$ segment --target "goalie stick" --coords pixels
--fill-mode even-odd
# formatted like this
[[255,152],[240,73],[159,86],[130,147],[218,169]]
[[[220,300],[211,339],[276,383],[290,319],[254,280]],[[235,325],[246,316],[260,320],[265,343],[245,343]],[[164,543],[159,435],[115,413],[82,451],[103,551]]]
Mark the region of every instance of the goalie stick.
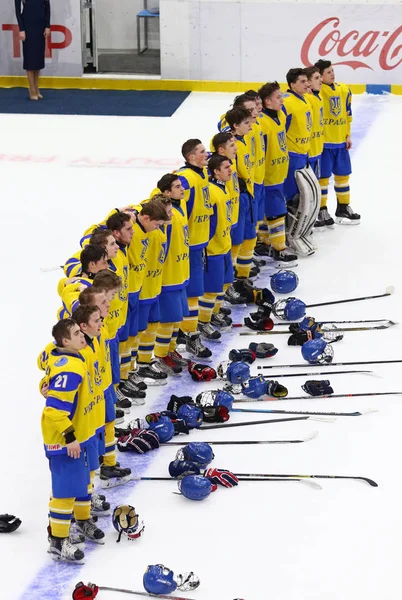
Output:
[[[325,364],[325,367],[344,366],[365,365],[378,364],[382,364],[401,363],[402,359],[393,359],[391,360],[382,360],[364,361],[342,362],[337,362]],[[307,363],[296,363],[298,364],[265,365],[261,367],[262,369],[285,368],[305,368]],[[321,367],[324,366],[320,363],[314,364],[309,363],[309,367]]]
[[402,395],[402,392],[370,392],[366,393],[361,393],[339,394],[334,394],[318,396],[295,396],[279,398],[273,397],[262,397],[258,399],[250,398],[235,398],[234,402],[237,403],[238,402],[271,401],[301,400],[328,399],[335,398],[358,397],[373,396],[396,395]]
[[[340,327],[329,329],[325,329],[324,333],[329,332],[355,332],[362,331],[383,330],[399,323],[394,321],[393,321],[389,321],[381,325],[366,326],[348,327]],[[283,330],[259,331],[254,330],[252,331],[244,331],[240,332],[240,336],[267,335],[273,335],[286,334],[290,335],[292,332]]]
[[[244,445],[267,444],[277,444],[298,443],[302,443],[310,441],[318,436],[318,431],[315,431],[310,434],[304,438],[299,439],[279,440],[247,440],[225,441],[220,440],[218,441],[212,441],[202,442],[212,445]],[[182,442],[171,442],[159,444],[162,446],[185,446],[188,442],[184,441]]]
[[[255,477],[268,478],[272,477],[275,478],[281,477],[288,478],[314,479],[318,478],[329,479],[342,479],[359,480],[363,481],[367,483],[372,487],[378,487],[378,484],[373,480],[369,478],[357,476],[350,476],[328,475],[304,475],[282,474],[251,474],[250,477],[255,478]],[[248,474],[237,474],[236,476],[246,477]]]
[[232,409],[231,413],[232,412],[237,413],[262,413],[285,414],[294,414],[318,416],[337,416],[353,417],[360,416],[379,411],[370,409],[362,412],[351,412],[347,413],[339,412],[322,412],[300,411],[295,411],[263,409]]

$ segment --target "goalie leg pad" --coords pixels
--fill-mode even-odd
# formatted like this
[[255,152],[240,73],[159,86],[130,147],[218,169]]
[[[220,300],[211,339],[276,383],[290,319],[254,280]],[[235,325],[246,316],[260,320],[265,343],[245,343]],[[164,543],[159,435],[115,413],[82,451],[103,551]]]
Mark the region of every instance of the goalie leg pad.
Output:
[[289,241],[309,237],[317,217],[320,206],[321,198],[321,189],[318,181],[311,167],[307,166],[302,169],[295,170],[295,178],[299,193],[288,206],[290,221],[289,234],[288,232]]

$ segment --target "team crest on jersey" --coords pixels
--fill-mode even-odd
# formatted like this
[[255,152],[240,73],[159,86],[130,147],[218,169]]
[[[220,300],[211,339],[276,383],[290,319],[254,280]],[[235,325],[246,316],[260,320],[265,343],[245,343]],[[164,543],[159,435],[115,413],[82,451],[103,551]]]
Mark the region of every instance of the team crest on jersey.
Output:
[[239,185],[237,172],[233,172],[232,175],[232,180],[234,189],[238,194],[240,191]]
[[149,244],[149,239],[147,238],[141,240],[142,248],[140,256],[141,261],[142,260],[144,260],[146,255]]
[[244,157],[244,162],[247,168],[250,169],[250,156],[249,154],[245,154]]
[[118,296],[121,301],[125,301],[127,296],[126,293],[128,285],[128,267],[124,265],[122,273],[122,284],[120,289],[118,293]]
[[111,341],[107,340],[105,342],[105,362],[108,363],[110,362],[110,342]]
[[95,385],[100,386],[102,382],[102,380],[99,368],[99,363],[100,362],[96,361],[94,363],[94,379]]
[[227,201],[226,202],[226,218],[229,223],[233,222],[232,221],[232,203],[230,199]]
[[209,186],[206,186],[202,188],[202,193],[205,207],[209,209],[210,207],[211,209],[210,202],[210,197],[209,190]]
[[251,139],[251,152],[252,156],[255,156],[256,154],[256,145],[254,135]]
[[287,151],[286,136],[285,131],[283,130],[279,132],[278,132],[277,136],[280,149],[282,152],[286,152]]
[[320,107],[319,114],[319,122],[321,127],[323,127],[324,122],[323,113],[323,107]]
[[307,111],[306,114],[306,125],[307,131],[311,131],[312,127],[312,116],[311,111]]
[[266,149],[265,144],[265,140],[264,135],[262,131],[260,131],[260,141],[263,153],[265,156],[265,151]]
[[91,395],[92,393],[93,395],[94,391],[92,384],[90,373],[87,370],[87,372],[88,387]]
[[189,246],[189,234],[188,225],[184,225],[186,226],[183,226],[184,243],[188,248]]
[[167,246],[167,242],[165,242],[161,244],[161,249],[158,258],[158,262],[162,264],[162,265],[165,263],[166,257]]
[[66,357],[62,357],[59,359],[54,363],[56,367],[60,367],[66,365],[68,362],[68,358]]
[[333,116],[338,117],[341,113],[341,101],[340,96],[334,96],[329,98],[330,102],[330,111]]

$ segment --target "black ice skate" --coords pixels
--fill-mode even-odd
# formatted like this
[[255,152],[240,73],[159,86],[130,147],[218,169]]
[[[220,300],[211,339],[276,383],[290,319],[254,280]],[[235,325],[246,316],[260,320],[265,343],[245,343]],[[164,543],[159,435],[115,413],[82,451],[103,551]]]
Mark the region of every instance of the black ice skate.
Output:
[[195,332],[196,333],[191,333],[187,335],[186,344],[186,350],[193,358],[197,359],[201,359],[205,360],[210,358],[212,356],[212,352],[202,344],[199,333]]
[[87,520],[79,521],[78,519],[76,522],[76,526],[78,530],[85,536],[86,540],[96,543],[101,545],[105,543],[105,534],[101,529],[97,527],[95,520],[89,519]]
[[110,507],[110,503],[106,501],[105,496],[94,492],[93,491],[91,499],[91,516],[97,516],[102,517],[107,516],[111,514]]
[[147,389],[147,385],[138,375],[137,371],[130,371],[129,374],[129,381],[133,384],[140,390],[144,391]]
[[129,397],[130,401],[133,405],[141,405],[145,403],[144,399],[146,396],[145,392],[140,389],[137,385],[133,383],[129,380],[122,380],[120,383],[119,388],[122,393]]
[[131,401],[127,398],[120,388],[120,386],[119,385],[116,389],[116,395],[117,399],[116,406],[119,409],[123,411],[127,414],[129,413],[132,406],[132,405]]
[[360,224],[360,220],[361,218],[359,214],[353,212],[353,210],[350,205],[344,205],[338,203],[335,215],[336,219],[335,219],[337,224],[348,225],[356,225]]
[[284,268],[293,267],[297,266],[297,255],[293,253],[290,249],[286,248],[282,250],[277,250],[271,247],[271,256],[274,261],[275,266],[279,268]]
[[202,338],[212,342],[221,342],[221,333],[217,330],[208,322],[198,322],[197,327],[201,337]]
[[56,561],[66,562],[79,565],[84,563],[84,554],[82,550],[70,542],[69,538],[58,538],[48,535],[49,543],[48,553],[51,554],[51,558]]
[[100,469],[100,474],[101,486],[105,489],[115,487],[126,483],[131,480],[131,468],[122,468],[116,465],[112,466],[108,466],[102,465]]
[[166,372],[164,372],[156,362],[152,361],[151,363],[138,363],[137,377],[138,376],[147,383],[147,385],[153,386],[166,385],[168,376]]

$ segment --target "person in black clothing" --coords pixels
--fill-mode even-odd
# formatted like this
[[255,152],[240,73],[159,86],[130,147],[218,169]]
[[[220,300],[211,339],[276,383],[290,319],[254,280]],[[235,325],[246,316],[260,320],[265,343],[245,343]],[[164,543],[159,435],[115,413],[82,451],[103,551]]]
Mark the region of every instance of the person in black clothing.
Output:
[[45,64],[45,48],[46,38],[50,36],[50,4],[49,0],[15,0],[16,17],[18,22],[20,32],[19,36],[23,44],[23,67],[26,71],[29,85],[29,96],[31,100],[35,100],[42,99],[39,89],[39,78],[40,70],[44,68]]

